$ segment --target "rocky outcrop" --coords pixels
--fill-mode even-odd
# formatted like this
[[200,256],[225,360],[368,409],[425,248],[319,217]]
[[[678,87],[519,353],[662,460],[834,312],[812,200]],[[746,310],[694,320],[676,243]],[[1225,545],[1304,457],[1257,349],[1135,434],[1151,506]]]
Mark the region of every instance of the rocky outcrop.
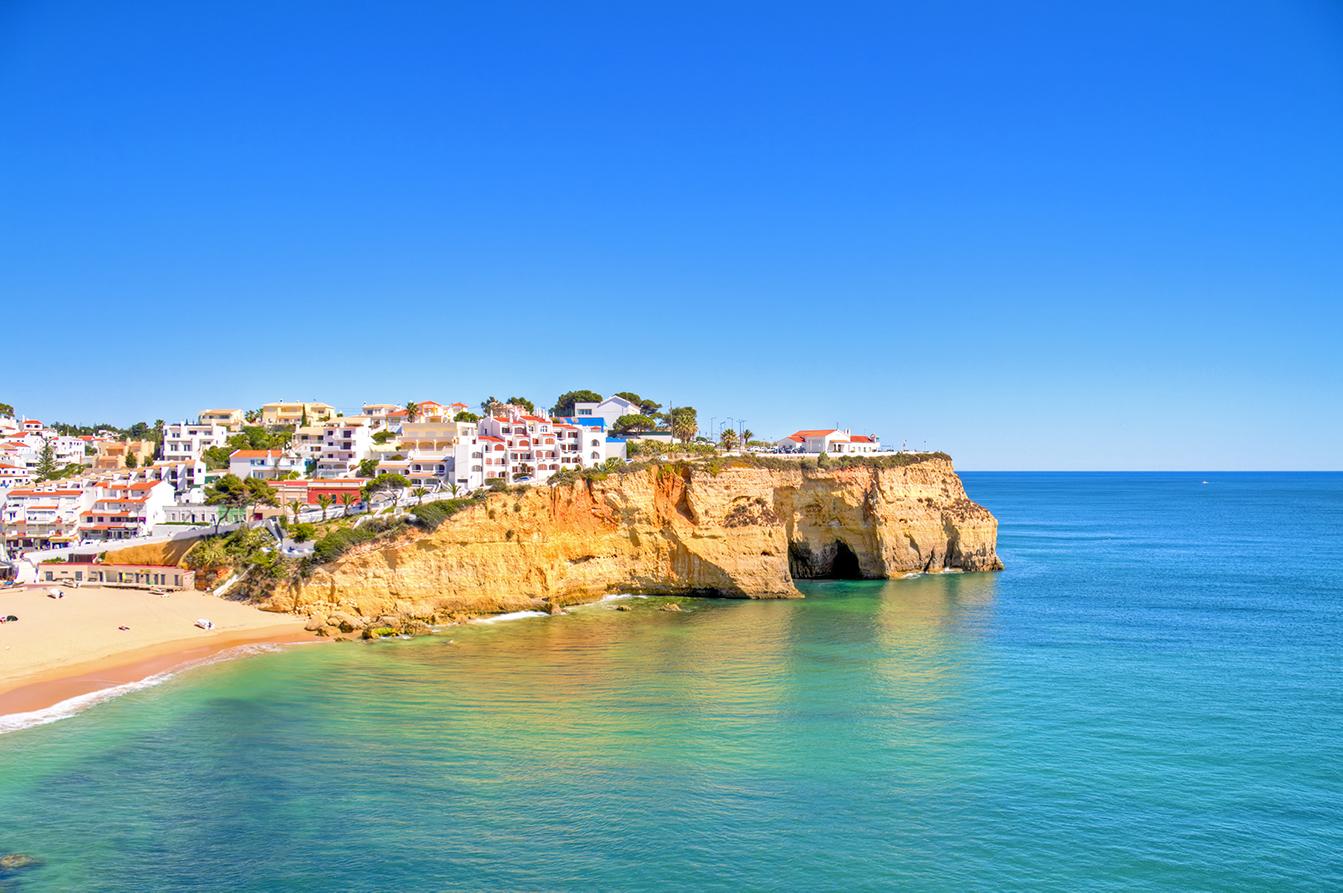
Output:
[[433,532],[412,529],[358,548],[273,593],[268,608],[308,614],[311,627],[333,635],[393,622],[416,628],[479,614],[551,608],[615,592],[715,595],[754,598],[800,598],[794,580],[829,577],[886,578],[917,571],[988,571],[1002,568],[995,551],[997,522],[987,510],[969,500],[949,460],[935,456],[901,464],[887,460],[853,461],[830,467],[785,460],[647,465],[597,479],[495,493],[452,516]]

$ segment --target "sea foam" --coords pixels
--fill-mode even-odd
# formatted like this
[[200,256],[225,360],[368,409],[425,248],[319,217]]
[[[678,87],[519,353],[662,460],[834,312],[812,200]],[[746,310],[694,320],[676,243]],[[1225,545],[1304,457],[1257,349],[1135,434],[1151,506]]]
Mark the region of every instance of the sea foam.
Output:
[[492,624],[524,619],[534,617],[541,617],[548,616],[546,612],[536,611],[517,611],[473,619],[469,622],[477,624]]
[[0,735],[44,725],[73,717],[101,703],[129,694],[163,684],[185,671],[248,655],[279,651],[281,646],[265,643],[255,643],[227,649],[218,653],[145,678],[74,696],[42,709],[0,716]]

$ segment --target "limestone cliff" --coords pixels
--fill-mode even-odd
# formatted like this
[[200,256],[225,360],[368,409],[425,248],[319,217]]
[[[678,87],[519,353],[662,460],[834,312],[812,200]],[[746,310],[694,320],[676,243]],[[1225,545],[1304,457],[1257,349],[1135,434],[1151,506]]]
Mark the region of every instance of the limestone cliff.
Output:
[[348,629],[376,623],[438,623],[470,615],[568,604],[615,592],[718,595],[757,598],[800,598],[794,579],[829,577],[889,578],[915,571],[988,571],[1002,568],[995,551],[997,522],[987,510],[969,500],[948,459],[931,457],[901,465],[877,460],[827,467],[784,460],[643,466],[599,479],[492,494],[449,518],[434,532],[412,529],[357,549],[273,594],[269,608],[313,615],[313,628],[340,625]]

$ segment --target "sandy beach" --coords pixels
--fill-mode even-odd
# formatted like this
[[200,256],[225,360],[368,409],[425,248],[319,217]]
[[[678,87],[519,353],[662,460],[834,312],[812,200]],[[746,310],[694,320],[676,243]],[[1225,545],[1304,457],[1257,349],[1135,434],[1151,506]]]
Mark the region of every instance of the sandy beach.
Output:
[[[0,715],[42,709],[72,697],[151,676],[243,644],[309,642],[315,638],[303,630],[303,619],[272,613],[198,592],[176,592],[160,595],[140,590],[94,587],[64,588],[64,599],[48,598],[47,586],[0,590],[0,616],[15,615],[20,621],[0,624]],[[209,618],[216,627],[208,631],[193,626],[197,618]]]

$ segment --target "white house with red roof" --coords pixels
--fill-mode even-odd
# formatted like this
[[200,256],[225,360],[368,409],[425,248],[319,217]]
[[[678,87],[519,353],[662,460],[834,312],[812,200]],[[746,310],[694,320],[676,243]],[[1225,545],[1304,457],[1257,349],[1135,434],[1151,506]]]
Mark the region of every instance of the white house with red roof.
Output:
[[849,429],[801,429],[776,442],[776,447],[793,452],[816,454],[822,453],[847,455],[876,453],[881,451],[879,438],[875,435],[853,435]]
[[372,456],[372,431],[369,419],[362,417],[332,419],[324,425],[322,448],[317,460],[316,475],[323,478],[348,477],[354,475],[360,462]]
[[484,478],[501,478],[510,483],[521,481],[544,481],[561,468],[555,423],[549,419],[534,415],[511,412],[506,415],[491,416],[480,421],[481,442],[491,445],[485,452],[487,460],[496,460],[501,457],[498,445],[502,443],[502,464],[496,461],[486,461]]
[[275,479],[283,477],[292,472],[302,475],[305,467],[302,459],[297,455],[281,450],[259,450],[239,449],[229,455],[229,473],[241,478]]
[[128,483],[103,481],[92,487],[93,498],[89,507],[80,512],[78,530],[81,538],[87,540],[109,540],[124,539],[149,533],[155,525],[164,523],[166,517],[165,508],[172,504],[174,495],[173,487],[165,481],[143,481]]
[[4,492],[17,487],[25,487],[33,482],[35,475],[29,468],[5,462],[3,455],[0,455],[0,499],[3,499]]
[[39,549],[70,544],[78,538],[78,528],[81,512],[92,504],[94,495],[91,489],[82,489],[61,485],[41,485],[9,490],[0,511],[0,521],[6,547],[11,550]]

